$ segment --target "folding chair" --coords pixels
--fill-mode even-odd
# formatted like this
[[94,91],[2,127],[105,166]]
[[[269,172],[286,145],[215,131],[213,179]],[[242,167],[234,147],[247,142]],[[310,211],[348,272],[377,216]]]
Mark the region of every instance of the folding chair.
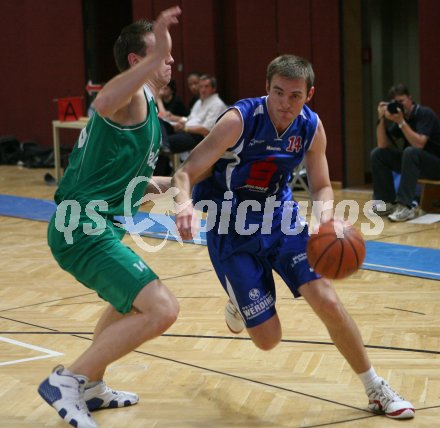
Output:
[[310,197],[311,197],[311,193],[307,183],[305,180],[306,174],[307,176],[306,170],[304,166],[304,159],[294,170],[292,174],[292,179],[289,185],[292,190],[293,191],[300,189],[307,192],[309,196]]

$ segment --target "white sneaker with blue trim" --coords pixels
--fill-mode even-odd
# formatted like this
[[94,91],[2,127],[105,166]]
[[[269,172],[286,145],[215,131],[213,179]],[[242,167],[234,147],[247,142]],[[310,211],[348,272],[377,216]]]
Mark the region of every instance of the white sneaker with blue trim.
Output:
[[112,408],[125,407],[137,404],[139,401],[139,396],[134,393],[123,391],[116,391],[110,388],[104,381],[100,381],[97,385],[85,389],[84,396],[89,411],[92,411],[107,408]]
[[41,383],[38,389],[38,392],[42,398],[58,412],[59,416],[72,426],[79,428],[97,428],[98,426],[91,416],[87,408],[84,397],[84,391],[87,380],[86,376],[77,375],[70,372],[60,365],[55,368],[50,376]]

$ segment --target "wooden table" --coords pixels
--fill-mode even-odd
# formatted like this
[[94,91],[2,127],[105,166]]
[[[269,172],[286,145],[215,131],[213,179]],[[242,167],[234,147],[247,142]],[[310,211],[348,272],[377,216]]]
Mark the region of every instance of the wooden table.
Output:
[[60,154],[60,150],[59,129],[81,129],[85,127],[89,118],[87,118],[76,121],[63,121],[55,120],[52,122],[53,132],[53,143],[54,155],[55,173],[55,177],[58,184],[62,176],[61,159]]

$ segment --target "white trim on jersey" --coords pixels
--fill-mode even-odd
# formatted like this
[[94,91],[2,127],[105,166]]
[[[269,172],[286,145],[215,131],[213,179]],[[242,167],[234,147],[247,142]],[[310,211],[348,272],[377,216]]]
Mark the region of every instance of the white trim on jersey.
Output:
[[238,112],[241,118],[242,129],[240,136],[237,141],[232,147],[222,154],[221,159],[234,159],[235,161],[228,164],[225,172],[226,184],[229,191],[231,191],[231,179],[233,171],[237,165],[241,162],[241,160],[238,155],[243,149],[245,139],[243,139],[237,147],[237,144],[243,136],[244,130],[244,121],[242,113],[238,107],[232,106],[227,109],[218,119],[219,121],[223,115],[228,111],[234,109]]
[[305,154],[307,153],[307,152],[311,147],[314,141],[317,131],[319,124],[319,120],[320,122],[319,116],[315,113],[317,117],[316,127],[312,137],[310,141],[310,143],[307,148]]
[[[137,177],[141,169],[145,161],[149,159],[154,145],[154,141],[155,135],[154,136],[155,127],[151,125],[152,133],[149,143],[149,149],[141,163],[136,173]],[[147,98],[147,105],[150,101],[155,102],[154,98],[151,91],[145,83],[143,87],[145,94]],[[149,114],[146,121],[145,120],[145,124],[147,124],[151,117],[151,114]],[[153,171],[152,175],[155,172]]]
[[[90,129],[86,137],[85,141],[82,145],[81,147],[82,153],[81,161],[79,169],[77,176],[77,183],[79,180],[79,178],[81,174],[83,163],[88,145],[89,138],[92,132],[95,121],[95,115],[93,115],[91,120]],[[87,127],[86,127],[82,130],[80,136],[83,132],[87,132]],[[78,148],[80,148],[79,145]]]
[[253,117],[255,117],[255,116],[260,114],[264,114],[264,107],[262,104],[260,105],[254,110]]
[[144,84],[143,86],[144,92],[146,95],[148,101],[155,101],[154,96],[151,90],[147,84]]
[[105,118],[104,117],[102,118],[105,123],[110,126],[121,131],[132,131],[137,130],[147,125],[148,120],[146,120],[138,126],[136,127],[122,127],[118,126],[115,124],[110,122]]
[[225,175],[227,188],[231,191],[231,182],[233,171],[237,165],[241,162],[241,160],[238,155],[243,149],[243,148],[245,140],[244,138],[239,145],[234,149],[230,151],[229,151],[225,153],[231,154],[227,157],[234,159],[235,159],[235,161],[228,164],[226,168]]

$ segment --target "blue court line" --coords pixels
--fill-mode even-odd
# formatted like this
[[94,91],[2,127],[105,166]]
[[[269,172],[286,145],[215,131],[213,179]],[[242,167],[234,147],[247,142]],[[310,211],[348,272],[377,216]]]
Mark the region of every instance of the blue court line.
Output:
[[[366,257],[362,269],[440,280],[440,250],[374,241],[366,241]],[[49,222],[56,208],[54,201],[6,195],[0,195],[0,215],[40,221]],[[135,226],[142,222],[143,226],[140,235],[159,239],[178,240],[173,228],[174,217],[161,214],[152,214],[140,212],[132,219]],[[202,222],[202,229],[199,239],[192,241],[183,241],[202,245],[206,245],[206,235],[203,230],[206,223]],[[124,217],[116,217],[119,222],[124,223]]]
[[[5,216],[47,222],[50,221],[56,209],[56,205],[54,201],[9,195],[0,195],[0,216]],[[148,237],[178,241],[178,238],[174,232],[175,226],[173,229],[174,216],[168,216],[161,214],[151,214],[143,212],[138,212],[133,218],[134,227],[125,227],[130,232],[139,230],[139,224],[144,225],[139,235]],[[200,236],[197,239],[183,242],[190,242],[195,244],[206,245],[206,236],[204,232],[205,223],[202,219]],[[114,219],[125,225],[125,218],[117,216]]]
[[399,274],[440,280],[440,250],[436,249],[418,247],[374,241],[366,241],[366,247],[367,251],[365,260],[362,266],[363,269],[394,273]]

